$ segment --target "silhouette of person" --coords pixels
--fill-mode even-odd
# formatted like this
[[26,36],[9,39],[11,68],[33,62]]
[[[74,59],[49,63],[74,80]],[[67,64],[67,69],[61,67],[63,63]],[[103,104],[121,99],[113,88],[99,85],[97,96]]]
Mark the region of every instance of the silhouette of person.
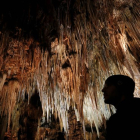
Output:
[[134,98],[134,95],[133,95],[135,87],[135,83],[134,80],[127,76],[123,75],[113,75],[106,79],[105,84],[102,90],[102,91],[104,94],[104,100],[106,104],[110,104],[115,106],[116,110],[116,113],[111,116],[107,122],[106,133],[106,140],[140,140],[140,98]]

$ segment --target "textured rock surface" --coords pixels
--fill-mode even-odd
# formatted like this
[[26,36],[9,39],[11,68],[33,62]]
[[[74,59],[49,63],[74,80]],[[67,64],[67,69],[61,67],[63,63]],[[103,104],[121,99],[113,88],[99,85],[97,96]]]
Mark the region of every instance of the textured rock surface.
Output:
[[[39,1],[15,0],[14,1],[6,0],[0,6],[0,114],[1,118],[0,123],[0,133],[2,140],[5,132],[5,138],[10,139],[67,139],[71,140],[76,139],[96,139],[99,135],[101,136],[105,126],[105,122],[109,117],[112,111],[114,112],[113,107],[105,106],[101,92],[104,81],[109,75],[116,74],[125,74],[131,77],[135,80],[136,84],[135,96],[139,97],[140,87],[140,29],[140,0],[81,0],[43,0]],[[38,98],[31,101],[37,91]],[[90,126],[94,130],[87,131]],[[98,129],[103,127],[103,129]]]

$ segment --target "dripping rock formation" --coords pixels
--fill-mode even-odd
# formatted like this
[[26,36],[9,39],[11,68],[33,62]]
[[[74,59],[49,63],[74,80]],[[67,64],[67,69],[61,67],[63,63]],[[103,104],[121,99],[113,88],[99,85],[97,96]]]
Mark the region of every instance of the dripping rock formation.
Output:
[[14,1],[6,0],[0,4],[0,140],[88,140],[104,140],[104,132],[106,125],[106,121],[115,110],[113,106],[104,105],[104,99],[101,91],[105,79],[109,76],[115,74],[124,74],[133,78],[136,83],[135,96],[139,97],[140,89],[140,12],[140,0],[63,0],[12,0]]

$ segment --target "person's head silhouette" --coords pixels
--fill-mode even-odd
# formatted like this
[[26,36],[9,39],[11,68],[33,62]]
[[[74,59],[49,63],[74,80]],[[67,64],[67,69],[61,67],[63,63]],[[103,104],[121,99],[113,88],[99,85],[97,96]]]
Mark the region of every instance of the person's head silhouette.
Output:
[[135,87],[135,83],[133,79],[127,76],[123,75],[114,75],[112,76],[111,76],[106,79],[104,87],[103,87],[102,91],[104,94],[105,103],[115,105],[113,106],[117,107],[119,103],[126,99],[130,99],[133,98],[133,94]]

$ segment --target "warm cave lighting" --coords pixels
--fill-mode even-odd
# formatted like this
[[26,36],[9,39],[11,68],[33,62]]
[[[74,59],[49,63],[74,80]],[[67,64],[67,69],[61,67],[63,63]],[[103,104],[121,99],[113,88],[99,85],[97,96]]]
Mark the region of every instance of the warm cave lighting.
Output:
[[[28,12],[24,9],[22,13],[14,23],[13,18],[16,18],[16,11],[7,13],[8,19],[0,15],[0,25],[4,24],[2,30],[0,27],[0,114],[1,118],[0,125],[0,133],[1,137],[13,140],[23,140],[27,138],[29,132],[32,138],[28,138],[30,140],[46,140],[57,139],[62,135],[63,139],[68,140],[80,139],[81,140],[95,140],[102,137],[106,127],[106,121],[112,113],[115,113],[115,108],[104,103],[104,97],[101,90],[104,84],[105,79],[111,75],[118,74],[128,75],[134,79],[136,84],[135,93],[135,97],[140,97],[140,37],[140,17],[139,6],[135,0],[116,0],[112,1],[102,0],[94,1],[90,0],[86,1],[84,0],[74,1],[56,0],[58,3],[53,5],[53,0],[43,2],[36,2],[29,6]],[[13,22],[9,26],[9,21]],[[6,19],[5,24],[2,22]],[[31,11],[35,9],[39,11]]]

